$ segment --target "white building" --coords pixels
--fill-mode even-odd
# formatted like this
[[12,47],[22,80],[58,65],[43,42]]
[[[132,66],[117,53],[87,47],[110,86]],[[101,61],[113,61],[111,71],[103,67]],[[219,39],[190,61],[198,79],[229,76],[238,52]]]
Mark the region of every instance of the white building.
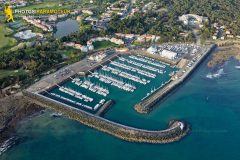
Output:
[[142,34],[144,35],[137,36],[137,41],[140,42],[151,42],[149,41],[153,42],[157,42],[160,38],[160,36],[153,35],[147,34]]
[[212,39],[215,40],[217,39],[217,36],[213,35],[215,36],[212,36]]
[[99,62],[103,60],[106,56],[106,54],[101,52],[96,55],[91,55],[88,59],[90,60]]
[[37,36],[37,34],[32,32],[31,30],[24,30],[26,31],[22,31],[15,34],[14,37],[15,37],[26,40],[29,39],[30,39]]
[[93,12],[90,10],[82,10],[82,14],[83,13],[90,15],[93,15]]
[[88,44],[87,46],[89,51],[94,50],[94,46],[92,44]]
[[181,21],[185,24],[183,25],[192,25],[201,24],[208,21],[208,18],[206,17],[201,16],[193,14],[187,14],[183,15],[179,17],[179,21]]
[[148,48],[147,51],[149,54],[156,54],[158,50],[155,46],[152,46]]
[[49,21],[57,21],[57,17],[58,19],[57,15],[50,15],[48,18]]
[[176,54],[178,53],[167,50],[164,49],[161,53],[160,51],[160,55],[165,58],[172,59],[173,59],[178,55]]
[[138,36],[140,35],[130,34],[116,33],[115,34],[116,36],[122,38],[129,39],[130,40],[136,37],[137,36]]

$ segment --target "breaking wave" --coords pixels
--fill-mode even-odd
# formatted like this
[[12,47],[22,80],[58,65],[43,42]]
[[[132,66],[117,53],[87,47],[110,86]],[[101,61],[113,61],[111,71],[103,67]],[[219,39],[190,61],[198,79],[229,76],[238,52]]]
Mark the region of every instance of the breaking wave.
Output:
[[206,76],[206,78],[210,79],[219,78],[224,74],[224,70],[222,69],[217,70],[215,73],[208,73]]
[[239,66],[235,66],[236,69],[240,69],[240,64]]

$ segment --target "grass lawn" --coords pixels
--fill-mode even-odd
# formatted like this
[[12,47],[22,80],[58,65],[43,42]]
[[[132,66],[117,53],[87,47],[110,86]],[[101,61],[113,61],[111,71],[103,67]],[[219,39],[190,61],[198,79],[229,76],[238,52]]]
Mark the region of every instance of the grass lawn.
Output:
[[7,70],[3,69],[5,70],[0,70],[0,80],[11,76],[22,76],[27,75],[27,72],[26,71],[21,69],[19,70]]
[[142,46],[146,43],[142,43],[137,41],[133,41],[132,44],[133,45],[138,46]]
[[97,41],[93,43],[94,49],[96,49],[96,50],[108,48],[120,46],[116,44],[109,41]]
[[44,3],[33,5],[28,6],[20,8],[23,10],[34,9],[42,9],[51,8],[58,7],[59,3],[60,2],[44,2]]
[[54,1],[48,2],[46,1],[40,4],[37,4],[24,7],[20,8],[23,10],[27,10],[40,9],[67,9],[71,8],[71,5],[67,5],[69,4],[60,6],[58,5],[62,2],[58,1]]
[[16,41],[17,43],[16,39],[8,37],[5,37],[5,35],[7,35],[11,33],[12,31],[6,27],[5,26],[4,24],[0,24],[0,48],[6,47],[10,47],[16,45]]
[[63,56],[64,55],[65,58],[73,58],[79,56],[79,53],[81,53],[81,51],[73,48],[68,47],[67,49],[63,50],[61,50],[60,54],[61,52]]

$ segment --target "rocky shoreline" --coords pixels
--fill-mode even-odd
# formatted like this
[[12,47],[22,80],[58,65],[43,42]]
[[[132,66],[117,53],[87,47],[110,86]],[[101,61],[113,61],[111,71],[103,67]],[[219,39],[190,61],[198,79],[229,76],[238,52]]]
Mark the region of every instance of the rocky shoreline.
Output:
[[13,95],[0,99],[0,155],[8,149],[17,143],[19,139],[16,134],[16,128],[20,121],[25,119],[30,116],[43,110],[44,109],[42,106],[52,109],[65,114],[70,118],[78,121],[86,125],[97,129],[115,136],[119,138],[127,141],[149,143],[168,143],[177,141],[186,136],[189,131],[190,131],[190,127],[187,123],[173,120],[174,121],[169,122],[168,128],[166,130],[152,131],[138,129],[126,126],[112,122],[107,120],[105,121],[100,116],[100,120],[98,119],[99,117],[92,117],[76,111],[70,109],[70,110],[65,107],[59,107],[59,105],[53,103],[46,105],[28,97],[26,97],[26,94],[19,93],[14,95]]
[[215,55],[214,53],[211,59],[208,63],[208,67],[210,68],[214,68],[216,66],[224,64],[225,62],[232,58],[234,58],[239,61],[240,61],[240,51],[239,53],[240,45],[238,44],[234,44],[232,45],[224,46],[219,48],[219,49],[216,53]]
[[[13,142],[17,139],[16,136],[16,128],[19,122],[39,111],[43,110],[43,108],[29,101],[20,93],[13,95],[0,99],[0,150],[1,150],[5,152],[5,148],[9,148],[10,146],[16,142]],[[0,151],[0,155],[1,155],[1,151]]]

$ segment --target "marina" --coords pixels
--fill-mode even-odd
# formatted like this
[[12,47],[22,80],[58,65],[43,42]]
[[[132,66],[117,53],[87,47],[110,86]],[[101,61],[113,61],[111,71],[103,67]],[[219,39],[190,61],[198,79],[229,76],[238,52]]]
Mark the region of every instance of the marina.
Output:
[[103,96],[105,97],[109,94],[109,90],[100,86],[89,81],[82,81],[78,78],[76,78],[72,80],[72,83],[76,83],[75,84],[82,87],[86,89],[90,89],[88,90],[98,94]]
[[[182,58],[176,52],[174,60],[165,60],[142,50],[132,52],[118,53],[112,51],[106,52],[106,56],[100,61],[90,57],[96,57],[98,53],[90,56],[74,64],[68,66],[50,75],[45,77],[40,81],[23,93],[32,100],[35,99],[38,104],[55,109],[57,112],[61,112],[78,121],[84,124],[115,136],[129,141],[155,143],[168,143],[176,141],[185,135],[189,130],[189,125],[181,121],[169,120],[169,126],[174,125],[173,130],[157,130],[160,128],[155,125],[148,125],[146,132],[142,127],[145,123],[142,119],[146,119],[145,115],[138,113],[149,113],[155,105],[165,97],[175,88],[184,82],[187,78],[207,55],[214,49],[214,45],[201,48],[193,53],[194,48],[193,44],[185,46],[179,45],[176,50],[180,47]],[[143,138],[136,138],[136,134]],[[166,51],[165,54],[174,54]],[[128,117],[128,119],[122,118],[123,117]],[[133,136],[133,130],[135,133]]]
[[146,58],[140,55],[136,56],[129,56],[129,58],[140,61],[141,62],[142,62],[153,65],[158,67],[165,68],[166,66],[167,65],[157,63],[153,61],[154,60],[150,58]]
[[145,65],[141,63],[139,63],[135,61],[129,60],[124,58],[120,58],[118,59],[124,62],[126,61],[126,62],[134,65],[148,70],[162,74],[163,74],[163,71],[159,69],[146,65]]
[[[113,102],[111,109],[106,112],[104,116],[108,117],[108,115],[111,115],[111,112],[115,113],[115,108],[119,110],[120,104],[118,98],[120,96],[126,99],[129,97],[135,97],[132,105],[138,101],[146,98],[156,90],[164,86],[171,78],[170,73],[177,70],[170,66],[146,57],[138,55],[132,55],[128,56],[119,56],[113,60],[109,60],[106,64],[102,65],[97,69],[89,72],[89,74],[85,76],[80,76],[78,75],[69,77],[69,80],[60,85],[56,85],[56,87],[44,93],[43,95],[60,101],[67,104],[79,109],[82,109],[91,113],[97,114],[98,110],[109,100],[112,100]],[[131,108],[129,105],[129,109]]]

